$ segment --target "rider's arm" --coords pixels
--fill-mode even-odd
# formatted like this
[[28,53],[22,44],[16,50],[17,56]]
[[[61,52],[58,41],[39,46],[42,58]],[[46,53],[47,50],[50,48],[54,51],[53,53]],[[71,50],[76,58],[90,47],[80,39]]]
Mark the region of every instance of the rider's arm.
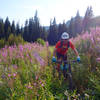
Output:
[[59,47],[60,43],[60,42],[59,40],[55,46],[55,48],[53,52],[53,56],[56,56],[57,48]]
[[80,57],[77,50],[76,49],[72,43],[70,41],[70,45],[77,57],[77,61],[79,62],[80,61]]
[[78,52],[76,48],[73,49],[75,54],[76,54],[77,58],[79,56]]
[[73,44],[72,43],[71,41],[70,44],[70,45],[77,57],[79,57],[78,51],[77,50]]

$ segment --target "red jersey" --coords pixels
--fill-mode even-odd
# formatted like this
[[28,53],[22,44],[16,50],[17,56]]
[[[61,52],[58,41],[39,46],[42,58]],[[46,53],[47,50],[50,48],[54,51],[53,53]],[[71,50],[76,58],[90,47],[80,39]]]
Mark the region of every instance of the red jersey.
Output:
[[[75,48],[71,41],[68,41],[66,44],[63,43],[61,48],[61,41],[58,41],[55,47],[56,47],[58,53],[62,54],[63,55],[67,53],[68,49],[68,44],[70,48],[71,47],[74,51]],[[68,43],[69,42],[69,45]]]

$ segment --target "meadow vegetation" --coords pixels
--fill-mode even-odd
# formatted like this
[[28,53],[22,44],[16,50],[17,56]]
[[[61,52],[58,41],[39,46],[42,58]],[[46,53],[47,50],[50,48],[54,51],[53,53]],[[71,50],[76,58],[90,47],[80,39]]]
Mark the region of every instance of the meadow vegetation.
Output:
[[[58,77],[53,77],[53,68],[51,60],[52,54],[54,48],[53,46],[49,46],[48,42],[43,43],[45,42],[42,41],[43,45],[42,46],[40,42],[40,38],[37,43],[22,43],[17,45],[15,44],[7,46],[4,47],[0,49],[0,100],[99,100],[100,96],[100,64],[97,59],[98,58],[100,57],[100,28],[96,27],[98,28],[93,28],[88,32],[83,33],[75,38],[71,38],[71,41],[75,44],[76,48],[78,51],[81,58],[81,59],[80,63],[72,64],[72,73],[74,85],[75,87],[73,91],[68,90],[68,86],[67,82],[64,81],[63,76],[62,77],[60,81]],[[74,53],[69,48],[68,57],[71,59],[76,59],[76,57]],[[9,38],[9,42],[11,38]]]

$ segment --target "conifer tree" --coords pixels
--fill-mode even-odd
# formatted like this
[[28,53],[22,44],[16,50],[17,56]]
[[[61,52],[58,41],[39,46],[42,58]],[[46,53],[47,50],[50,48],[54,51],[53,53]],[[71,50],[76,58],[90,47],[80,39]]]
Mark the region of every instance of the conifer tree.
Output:
[[56,19],[54,18],[53,22],[50,21],[50,24],[48,37],[49,44],[53,45],[57,42],[58,38],[57,34],[58,36],[58,28],[56,23]]
[[3,19],[0,18],[0,38],[2,38],[4,33],[4,26]]
[[76,35],[81,33],[82,31],[82,18],[80,16],[79,11],[77,11],[77,15],[76,13],[74,24],[75,22],[74,26],[75,30],[74,35],[75,37]]
[[11,32],[11,28],[9,18],[7,17],[5,21],[4,28],[4,35],[6,39],[7,40]]
[[16,31],[15,26],[15,22],[13,20],[11,27],[11,34],[12,32],[15,36]]
[[88,6],[83,20],[82,27],[84,31],[90,30],[89,29],[90,25],[92,17],[93,17],[93,13],[92,6],[89,7]]

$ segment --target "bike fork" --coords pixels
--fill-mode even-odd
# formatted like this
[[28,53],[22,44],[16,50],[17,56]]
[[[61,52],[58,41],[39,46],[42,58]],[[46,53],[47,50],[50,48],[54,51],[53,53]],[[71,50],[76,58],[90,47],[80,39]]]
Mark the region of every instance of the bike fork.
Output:
[[73,88],[72,76],[71,73],[68,73],[68,77],[69,85],[69,89],[72,90]]

